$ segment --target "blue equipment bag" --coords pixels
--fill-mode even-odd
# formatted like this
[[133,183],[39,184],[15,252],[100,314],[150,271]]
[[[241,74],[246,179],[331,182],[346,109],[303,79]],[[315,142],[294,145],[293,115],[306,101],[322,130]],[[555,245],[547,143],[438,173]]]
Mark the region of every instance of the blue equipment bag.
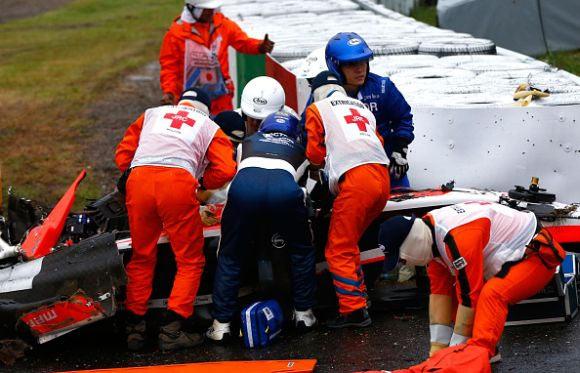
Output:
[[256,302],[243,309],[241,313],[241,317],[242,333],[245,345],[249,348],[258,347],[263,347],[269,344],[282,330],[283,314],[281,306],[274,300]]

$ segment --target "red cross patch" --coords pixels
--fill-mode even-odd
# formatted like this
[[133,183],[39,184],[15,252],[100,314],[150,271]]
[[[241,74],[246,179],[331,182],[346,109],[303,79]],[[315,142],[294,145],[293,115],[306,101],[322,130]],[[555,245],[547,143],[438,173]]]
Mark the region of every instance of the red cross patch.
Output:
[[164,119],[168,119],[172,120],[170,127],[173,128],[177,129],[181,129],[182,125],[185,124],[191,127],[195,124],[195,120],[191,118],[188,117],[189,112],[185,111],[180,111],[176,114],[172,113],[169,113],[165,114]]
[[344,118],[348,124],[356,124],[361,132],[366,132],[366,125],[368,125],[369,124],[369,120],[358,112],[358,110],[350,108],[351,115],[344,116]]

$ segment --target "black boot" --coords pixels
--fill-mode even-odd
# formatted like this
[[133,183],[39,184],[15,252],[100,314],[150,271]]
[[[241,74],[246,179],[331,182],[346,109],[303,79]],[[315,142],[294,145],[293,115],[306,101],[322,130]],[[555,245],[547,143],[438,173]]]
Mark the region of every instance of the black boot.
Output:
[[365,327],[371,325],[372,321],[368,313],[367,308],[362,308],[347,314],[341,314],[336,318],[328,322],[327,322],[326,326],[330,328],[358,327]]
[[184,318],[172,311],[168,311],[164,325],[160,328],[159,337],[159,348],[163,351],[175,350],[185,348],[195,347],[203,342],[203,338],[202,334],[185,332],[183,329]]
[[125,326],[125,332],[126,336],[127,348],[132,351],[137,351],[141,350],[145,347],[146,339],[146,321],[143,316],[139,316],[131,312],[127,312],[127,316]]

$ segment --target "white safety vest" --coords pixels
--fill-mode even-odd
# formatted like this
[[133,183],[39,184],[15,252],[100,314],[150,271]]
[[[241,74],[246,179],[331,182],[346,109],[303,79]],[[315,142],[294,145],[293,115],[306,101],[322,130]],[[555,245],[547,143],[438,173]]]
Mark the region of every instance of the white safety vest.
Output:
[[320,113],[325,132],[325,143],[326,147],[325,170],[329,178],[330,191],[335,194],[338,192],[338,182],[341,176],[349,170],[361,165],[374,163],[378,164],[389,165],[389,161],[384,149],[376,133],[376,121],[374,115],[358,100],[348,97],[341,93],[337,92],[329,97],[314,104]]
[[[429,213],[434,219],[435,243],[443,261],[455,273],[458,268],[453,258],[449,258],[445,249],[445,244],[444,240],[450,230],[482,218],[490,220],[490,239],[484,249],[483,256],[484,278],[489,279],[499,272],[504,263],[519,260],[524,256],[526,246],[532,239],[535,234],[537,223],[534,213],[518,211],[500,204],[484,202],[467,202],[434,210]],[[458,263],[462,265],[469,263]]]
[[182,168],[190,172],[197,180],[202,176],[208,163],[205,154],[216,132],[220,128],[203,112],[190,106],[162,106],[146,110],[144,117],[144,122],[137,149],[130,167],[134,167],[147,165]]

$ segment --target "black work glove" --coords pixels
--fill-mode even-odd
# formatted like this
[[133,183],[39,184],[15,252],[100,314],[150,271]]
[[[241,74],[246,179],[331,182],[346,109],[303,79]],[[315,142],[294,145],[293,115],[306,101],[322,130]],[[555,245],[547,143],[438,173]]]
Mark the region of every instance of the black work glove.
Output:
[[406,158],[407,157],[408,145],[404,140],[396,140],[395,145],[393,151],[391,155],[390,164],[390,174],[395,180],[399,180],[405,176],[409,168],[408,162]]
[[117,182],[117,189],[121,194],[125,195],[126,193],[126,184],[129,176],[131,172],[131,168],[127,168],[120,177]]

